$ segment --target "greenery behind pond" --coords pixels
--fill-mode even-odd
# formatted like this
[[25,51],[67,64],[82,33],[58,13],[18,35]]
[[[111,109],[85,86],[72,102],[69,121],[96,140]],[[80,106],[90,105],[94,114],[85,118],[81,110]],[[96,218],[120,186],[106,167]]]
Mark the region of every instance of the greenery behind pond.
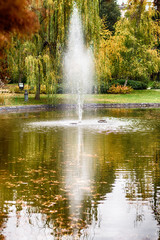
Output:
[[[126,83],[130,80],[138,81],[147,86],[149,81],[159,81],[160,58],[159,49],[159,40],[160,30],[158,12],[152,6],[148,6],[146,1],[137,1],[129,0],[126,9],[125,16],[120,16],[120,11],[115,0],[109,2],[93,0],[78,0],[75,1],[80,12],[83,24],[86,45],[91,48],[95,59],[96,74],[95,77],[95,84],[99,93],[105,93],[109,86],[118,79],[122,79]],[[30,38],[26,38],[20,39],[17,35],[13,34],[10,48],[6,50],[6,56],[1,62],[1,67],[0,72],[2,80],[7,76],[10,82],[16,83],[21,82],[28,83],[30,88],[35,87],[36,98],[40,98],[40,85],[45,85],[46,93],[54,95],[61,88],[62,82],[62,70],[63,54],[67,46],[67,36],[70,16],[72,12],[74,1],[70,0],[52,1],[53,0],[37,1],[32,0],[30,7],[37,15],[39,19],[40,27],[39,31]],[[157,88],[157,83],[154,83],[155,88]]]
[[[95,94],[93,95],[89,94],[85,96],[85,103],[160,103],[160,90],[135,90],[128,94]],[[43,104],[51,104],[70,103],[74,103],[75,99],[75,95],[61,94],[55,94],[53,98],[51,97],[53,96],[49,96],[46,94],[41,94],[41,99],[39,100],[35,100],[35,95],[33,94],[29,94],[28,97],[29,97],[27,102],[24,101],[24,94],[16,94],[12,93],[14,94],[2,94],[2,96],[0,96],[0,106],[24,105]]]

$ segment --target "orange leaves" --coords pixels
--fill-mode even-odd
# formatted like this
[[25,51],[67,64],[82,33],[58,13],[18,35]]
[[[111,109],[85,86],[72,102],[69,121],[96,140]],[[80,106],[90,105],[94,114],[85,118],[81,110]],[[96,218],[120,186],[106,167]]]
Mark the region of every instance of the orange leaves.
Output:
[[14,31],[18,32],[22,34],[29,34],[36,30],[38,24],[36,16],[33,12],[28,9],[27,10],[28,4],[29,3],[25,0],[13,0],[15,1],[9,0],[1,0],[0,9],[0,32],[5,33],[13,32]]
[[21,35],[28,35],[34,32],[38,29],[39,25],[38,20],[34,12],[30,11],[28,8],[28,4],[29,4],[27,0],[1,0],[0,5],[0,48],[5,47],[5,43],[7,43],[9,38],[9,34],[15,32]]
[[56,201],[63,201],[68,199],[65,198],[61,195],[56,195],[55,198]]
[[115,84],[113,85],[109,88],[108,93],[115,94],[123,94],[130,93],[133,89],[129,86],[123,86],[119,85],[115,86]]

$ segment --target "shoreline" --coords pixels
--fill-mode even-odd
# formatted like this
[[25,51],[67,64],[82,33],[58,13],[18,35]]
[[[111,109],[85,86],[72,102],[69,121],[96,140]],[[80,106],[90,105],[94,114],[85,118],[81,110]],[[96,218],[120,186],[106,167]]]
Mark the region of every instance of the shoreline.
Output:
[[[27,111],[27,112],[38,111],[44,111],[56,109],[74,109],[76,108],[76,104],[59,104],[55,105],[26,105],[16,106],[0,107],[0,113],[12,113],[17,112],[19,113]],[[160,108],[160,103],[128,103],[120,104],[116,103],[112,104],[105,104],[87,103],[89,104],[84,104],[84,109],[89,109],[94,108],[92,109],[100,108],[107,109],[111,108],[115,108],[130,109],[128,108],[137,109],[141,109],[156,108]]]

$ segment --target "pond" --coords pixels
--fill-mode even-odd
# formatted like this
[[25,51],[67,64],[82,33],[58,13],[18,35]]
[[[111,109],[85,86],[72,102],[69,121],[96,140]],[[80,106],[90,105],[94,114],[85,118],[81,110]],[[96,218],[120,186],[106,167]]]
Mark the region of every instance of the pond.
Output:
[[29,113],[0,114],[0,239],[17,240],[83,239],[112,240],[160,240],[160,110],[152,109],[145,110],[125,109],[94,109],[85,111],[82,123],[76,124],[76,115],[72,110]]

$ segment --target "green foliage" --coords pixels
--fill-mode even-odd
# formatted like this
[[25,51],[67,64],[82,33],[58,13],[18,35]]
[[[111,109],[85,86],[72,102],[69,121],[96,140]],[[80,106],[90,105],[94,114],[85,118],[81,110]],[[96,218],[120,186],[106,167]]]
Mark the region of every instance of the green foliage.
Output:
[[[157,49],[159,43],[160,27],[154,17],[155,11],[150,8],[146,8],[146,1],[136,1],[130,0],[130,4],[126,13],[126,17],[120,19],[115,26],[115,35],[112,34],[114,21],[115,23],[119,16],[116,2],[113,0],[109,2],[102,0],[100,6],[100,17],[106,16],[105,20],[101,20],[99,16],[99,1],[95,0],[75,0],[76,4],[80,12],[84,28],[85,39],[88,46],[92,48],[95,57],[96,77],[98,92],[104,93],[108,90],[109,82],[113,79],[132,79],[136,81],[135,83],[128,82],[128,86],[132,86],[135,89],[143,89],[147,85],[137,82],[140,81],[146,83],[150,80],[150,76],[156,75],[160,68],[160,55]],[[17,36],[12,36],[11,48],[8,52],[8,69],[11,76],[12,82],[27,82],[30,89],[34,87],[34,91],[37,97],[42,91],[40,87],[42,85],[46,86],[44,91],[48,94],[63,93],[62,78],[62,63],[63,53],[67,44],[67,35],[70,17],[74,2],[73,0],[62,0],[58,1],[50,0],[31,0],[31,6],[38,16],[40,24],[40,29],[38,33],[33,35],[32,39],[28,39],[18,40]],[[111,16],[112,20],[109,20]]]
[[151,89],[160,89],[160,82],[154,81],[151,86]]
[[100,16],[103,20],[104,18],[104,23],[107,28],[111,31],[114,32],[115,28],[114,26],[117,21],[119,20],[120,16],[121,15],[120,10],[117,4],[116,0],[112,0],[108,1],[102,0],[100,6]]
[[40,92],[42,94],[46,94],[47,93],[46,86],[45,85],[41,85]]
[[148,82],[152,74],[158,72],[160,67],[160,57],[159,53],[155,47],[157,43],[157,36],[160,32],[160,28],[156,22],[152,18],[154,12],[152,8],[147,9],[146,5],[146,1],[142,2],[138,0],[136,2],[132,2],[126,14],[126,17],[122,18],[117,22],[115,30],[115,36],[111,36],[108,41],[107,47],[108,49],[108,56],[110,60],[111,64],[111,70],[112,78],[117,78],[139,80],[143,81]]
[[13,83],[17,83],[22,81],[25,82],[26,80],[26,76],[24,70],[24,65],[25,57],[27,56],[27,52],[25,50],[25,45],[24,41],[19,39],[15,36],[13,36],[11,42],[11,46],[9,50],[8,51],[7,57],[8,65],[8,71],[10,75],[11,81]]
[[111,32],[107,29],[105,27],[103,23],[101,30],[101,37],[99,45],[99,48],[97,52],[95,52],[95,61],[96,73],[98,89],[98,93],[99,92],[107,93],[105,89],[108,84],[108,82],[111,78],[111,62],[109,58],[108,43],[108,39],[110,38],[111,34]]
[[63,84],[58,84],[56,89],[56,93],[59,94],[65,93],[64,92],[64,88]]
[[13,93],[24,93],[24,91],[19,89],[19,86],[15,86],[13,89]]
[[134,90],[129,86],[122,86],[118,84],[117,85],[113,84],[109,89],[107,92],[111,94],[125,94],[130,93]]
[[[129,86],[133,88],[134,90],[138,90],[147,89],[147,84],[145,82],[130,80],[127,81],[127,86]],[[116,80],[112,80],[110,86],[111,84],[114,85],[112,84],[119,85],[117,84],[121,85],[124,85],[126,80],[122,79],[118,79]]]
[[[12,39],[12,46],[8,53],[8,57],[9,71],[13,82],[27,82],[30,87],[36,87],[36,96],[40,96],[40,86],[41,84],[46,86],[46,91],[48,94],[52,93],[52,95],[56,93],[58,84],[61,84],[62,74],[62,58],[67,42],[67,35],[70,17],[74,2],[73,0],[62,0],[58,1],[50,0],[39,1],[33,0],[31,2],[31,6],[39,18],[40,25],[40,29],[37,34],[33,35],[32,39],[18,41],[16,35]],[[87,45],[92,46],[96,53],[98,50],[100,35],[100,29],[101,23],[99,15],[99,4],[97,0],[75,0],[76,4],[81,14],[84,27],[84,32]]]
[[93,46],[96,52],[99,46],[100,36],[101,25],[101,21],[99,15],[99,1],[97,0],[75,0],[76,3],[82,16],[82,20],[84,31],[85,39],[88,46]]
[[103,80],[103,81],[100,82],[100,85],[98,89],[99,89],[99,93],[104,94],[106,94],[109,89],[109,85],[108,81]]

